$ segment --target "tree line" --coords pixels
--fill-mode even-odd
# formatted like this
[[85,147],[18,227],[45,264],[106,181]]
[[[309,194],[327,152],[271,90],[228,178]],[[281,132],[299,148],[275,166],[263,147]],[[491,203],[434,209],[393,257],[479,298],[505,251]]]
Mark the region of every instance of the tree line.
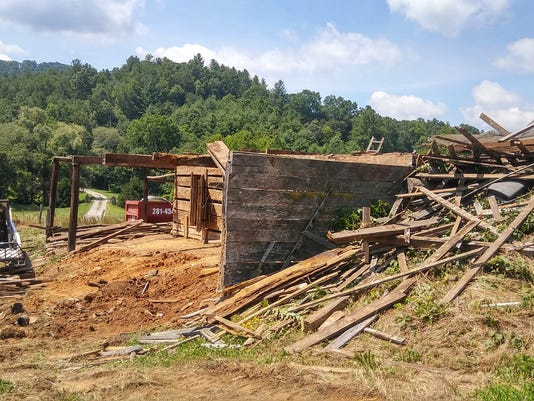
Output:
[[[131,55],[120,68],[98,71],[90,65],[74,59],[71,64],[0,61],[0,192],[17,202],[27,204],[47,203],[51,160],[53,156],[81,155],[99,155],[116,152],[149,154],[153,152],[206,153],[206,143],[221,139],[232,149],[264,150],[275,149],[321,153],[348,153],[365,149],[371,137],[384,138],[383,152],[397,151],[410,152],[418,149],[432,135],[454,132],[450,124],[436,119],[403,121],[381,116],[369,106],[360,106],[355,102],[333,94],[323,98],[317,91],[307,90],[289,94],[281,80],[270,87],[259,76],[250,76],[249,72],[220,64],[213,59],[207,64],[200,54],[188,62],[180,63],[148,55],[144,60]],[[82,185],[109,189],[135,199],[141,194],[142,172],[132,169],[93,166],[85,168],[82,177]],[[68,203],[69,175],[67,171],[59,183],[59,205]]]

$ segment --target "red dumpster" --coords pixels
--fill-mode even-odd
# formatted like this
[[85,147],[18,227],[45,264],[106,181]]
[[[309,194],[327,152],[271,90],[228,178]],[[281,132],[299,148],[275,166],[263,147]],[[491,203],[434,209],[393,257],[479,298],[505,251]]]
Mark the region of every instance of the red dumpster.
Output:
[[160,198],[148,199],[147,218],[144,218],[144,213],[145,209],[144,204],[144,200],[138,201],[125,201],[125,217],[126,221],[142,219],[149,223],[168,222],[172,222],[172,203],[165,199]]

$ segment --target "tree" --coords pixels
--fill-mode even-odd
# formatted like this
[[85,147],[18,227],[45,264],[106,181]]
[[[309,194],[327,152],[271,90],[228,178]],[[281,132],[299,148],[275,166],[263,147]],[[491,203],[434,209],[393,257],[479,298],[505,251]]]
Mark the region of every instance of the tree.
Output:
[[132,151],[141,153],[168,152],[172,149],[180,146],[181,135],[178,127],[170,117],[156,114],[152,114],[133,121],[127,128],[127,143]]

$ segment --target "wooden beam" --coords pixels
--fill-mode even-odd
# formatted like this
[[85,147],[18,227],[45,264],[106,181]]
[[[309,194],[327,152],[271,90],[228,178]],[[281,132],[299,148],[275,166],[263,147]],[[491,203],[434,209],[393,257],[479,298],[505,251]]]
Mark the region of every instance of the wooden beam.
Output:
[[329,343],[324,349],[327,351],[341,348],[349,341],[354,337],[363,331],[368,326],[372,323],[377,319],[376,314],[354,326],[349,328],[334,340]]
[[52,163],[50,183],[49,201],[49,205],[46,222],[46,240],[52,233],[52,228],[54,225],[55,215],[55,211],[57,200],[57,190],[59,171],[59,161],[55,156]]
[[493,128],[501,135],[502,135],[506,136],[510,134],[510,132],[504,128],[484,113],[481,113],[479,117],[481,119]]
[[[451,174],[443,173],[417,173],[414,178],[443,180],[444,179],[451,179],[480,180],[486,180],[499,179],[506,175],[505,174],[483,173],[476,174],[474,173],[455,173]],[[534,174],[526,174],[524,175],[520,175],[514,178],[521,180],[534,180]],[[512,172],[514,176],[518,172],[513,172]]]
[[72,163],[76,163],[82,165],[89,165],[102,164],[103,162],[103,157],[101,156],[91,156],[77,155],[73,155],[72,158]]
[[334,233],[329,232],[327,236],[331,241],[339,244],[362,240],[373,240],[385,237],[392,236],[402,233],[409,228],[411,230],[430,226],[438,222],[438,218],[434,217],[429,219],[403,223],[385,225],[365,228],[354,230],[345,230]]
[[229,160],[230,156],[230,151],[224,142],[220,141],[215,141],[215,142],[207,144],[208,152],[212,158],[219,169],[224,173],[226,170],[227,164]]
[[175,167],[180,165],[181,166],[197,166],[211,168],[217,167],[211,156],[207,155],[189,154],[182,154],[160,153],[157,152],[152,154],[152,161],[165,162],[171,164]]
[[451,211],[458,216],[470,221],[477,222],[481,227],[490,231],[498,235],[497,229],[489,224],[481,220],[475,216],[461,208],[455,205],[451,202],[436,194],[424,187],[420,186],[417,191],[423,192],[429,199],[433,200]]
[[338,311],[344,309],[350,299],[349,295],[344,297],[341,297],[328,303],[324,306],[312,314],[307,317],[304,321],[304,328],[308,331],[314,331],[318,329],[321,325],[333,312]]
[[504,142],[514,138],[522,134],[526,133],[532,129],[534,129],[534,123],[530,124],[524,128],[509,134],[504,137],[499,139],[498,142]]
[[69,221],[68,242],[68,246],[67,248],[69,252],[75,250],[76,244],[77,225],[79,197],[80,179],[80,165],[76,163],[72,163],[71,186],[70,213]]
[[468,269],[464,275],[447,293],[441,300],[442,303],[449,303],[460,294],[467,285],[479,272],[487,262],[509,238],[517,227],[518,228],[522,223],[534,209],[534,197],[532,197],[526,207],[522,211],[513,221],[499,236],[493,243],[474,263],[472,267]]

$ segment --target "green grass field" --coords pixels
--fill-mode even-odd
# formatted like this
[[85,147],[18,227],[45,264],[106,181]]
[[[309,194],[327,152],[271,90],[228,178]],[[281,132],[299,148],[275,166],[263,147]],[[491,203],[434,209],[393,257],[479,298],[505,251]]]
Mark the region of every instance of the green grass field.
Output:
[[[29,224],[44,225],[46,220],[47,207],[45,207],[41,213],[38,206],[32,205],[26,205],[14,204],[12,207],[13,218],[16,224]],[[101,222],[105,224],[111,224],[124,221],[125,212],[123,208],[112,204],[108,202],[105,215]],[[68,227],[70,215],[70,207],[56,208],[54,225],[64,227]],[[85,201],[87,196],[81,191],[79,196],[80,202],[78,208],[78,217],[79,223],[87,223],[87,221],[83,221],[83,217],[91,207],[91,203]],[[97,189],[92,190],[103,194],[109,198],[119,195],[109,191]]]

